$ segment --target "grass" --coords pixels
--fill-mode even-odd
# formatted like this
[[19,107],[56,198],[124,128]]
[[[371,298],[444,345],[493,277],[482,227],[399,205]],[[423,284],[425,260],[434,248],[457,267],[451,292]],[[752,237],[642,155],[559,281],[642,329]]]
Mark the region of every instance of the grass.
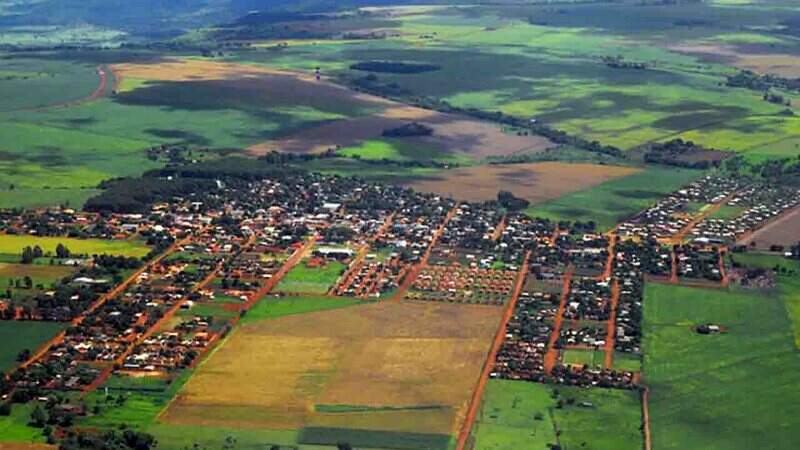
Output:
[[642,359],[639,355],[621,352],[615,352],[614,355],[612,365],[613,369],[623,371],[640,372],[642,368]]
[[746,208],[737,206],[723,205],[719,209],[708,216],[708,218],[713,219],[730,220],[736,218],[744,212]]
[[57,205],[62,205],[73,208],[81,209],[87,200],[92,197],[99,194],[101,191],[97,189],[86,189],[78,188],[56,189],[31,188],[23,189],[16,188],[12,190],[0,188],[0,209],[21,208],[29,209],[47,207]]
[[261,300],[252,308],[247,313],[243,320],[243,323],[277,318],[289,315],[340,308],[362,303],[362,301],[356,299],[339,297],[335,298],[327,297],[302,296],[300,297],[290,296],[288,297],[278,298],[266,297]]
[[568,349],[563,351],[561,356],[563,364],[568,365],[587,365],[593,367],[602,367],[604,363],[604,352],[600,351],[576,349]]
[[45,253],[54,254],[58,244],[63,244],[75,255],[91,255],[106,254],[131,257],[142,257],[150,253],[150,248],[139,241],[131,240],[115,240],[81,239],[61,237],[40,237],[28,235],[0,235],[0,254],[20,255],[25,247],[40,246]]
[[0,373],[5,372],[15,367],[18,363],[16,358],[19,353],[24,350],[28,350],[34,352],[41,346],[59,332],[65,328],[64,324],[49,322],[7,321],[0,321],[0,342],[4,342],[0,350]]
[[[671,449],[737,450],[756,447],[771,448],[791,448],[800,437],[793,406],[800,402],[796,375],[800,369],[792,326],[786,307],[787,298],[779,292],[771,293],[709,290],[648,283],[645,294],[644,313],[645,382],[651,389],[650,409],[654,448]],[[713,322],[727,329],[723,334],[703,336],[694,332],[693,325]]]
[[515,450],[519,449],[544,450],[557,443],[564,449],[621,450],[642,448],[642,437],[639,428],[641,421],[641,409],[637,392],[600,389],[585,389],[560,386],[555,387],[535,383],[500,380],[489,380],[478,422],[473,432],[478,450]]
[[649,167],[643,172],[607,182],[586,190],[567,195],[555,200],[535,206],[524,211],[530,216],[548,218],[553,220],[582,221],[593,220],[601,231],[612,228],[619,222],[653,204],[665,194],[673,191],[701,176],[703,172],[694,170],[660,167]]
[[42,443],[46,441],[42,434],[42,430],[28,425],[35,403],[29,403],[27,404],[19,404],[13,405],[11,415],[7,416],[0,416],[0,448],[2,448],[4,443]]
[[374,161],[386,160],[403,162],[410,161],[434,161],[442,163],[449,163],[468,164],[473,162],[469,157],[445,153],[428,145],[406,142],[401,139],[382,139],[366,141],[357,146],[343,148],[336,153],[342,156],[351,157]]
[[31,278],[33,282],[33,286],[41,285],[47,288],[63,278],[71,274],[76,270],[72,267],[53,265],[40,265],[12,264],[0,263],[0,288],[4,288],[27,276]]
[[309,267],[304,263],[296,266],[290,270],[277,286],[276,290],[281,292],[296,293],[322,294],[326,293],[342,274],[346,270],[347,266],[341,263],[334,261],[329,261],[325,264],[318,267]]

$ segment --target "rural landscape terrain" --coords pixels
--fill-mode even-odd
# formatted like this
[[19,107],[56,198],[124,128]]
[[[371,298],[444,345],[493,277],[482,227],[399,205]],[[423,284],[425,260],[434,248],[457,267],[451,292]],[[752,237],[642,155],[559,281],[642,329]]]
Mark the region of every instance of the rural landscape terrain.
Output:
[[796,449],[800,439],[800,109],[800,3],[790,0],[0,0],[0,450],[705,450]]

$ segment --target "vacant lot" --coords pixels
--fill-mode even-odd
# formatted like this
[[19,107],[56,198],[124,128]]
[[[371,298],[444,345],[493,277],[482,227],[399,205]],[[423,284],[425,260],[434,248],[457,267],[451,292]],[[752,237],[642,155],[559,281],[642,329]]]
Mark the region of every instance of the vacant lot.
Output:
[[428,177],[420,177],[406,183],[418,191],[438,193],[467,201],[483,201],[496,199],[499,190],[507,190],[519,197],[524,198],[535,204],[561,197],[565,194],[586,189],[610,180],[638,173],[640,169],[628,167],[587,164],[574,164],[554,162],[506,165],[493,165],[455,169]]
[[48,287],[57,281],[73,273],[76,269],[66,266],[48,265],[12,264],[0,263],[0,287],[4,288],[17,280],[22,279],[27,276],[32,279],[34,286],[41,285]]
[[[792,448],[800,437],[800,420],[794,412],[794,406],[800,402],[800,393],[797,389],[797,377],[800,367],[786,303],[790,300],[784,295],[765,295],[761,293],[698,289],[650,283],[646,288],[644,306],[644,381],[651,388],[650,411],[654,449],[671,449],[735,450],[754,448]],[[718,335],[699,335],[694,330],[694,325],[707,323],[718,324],[726,328],[726,332]]]
[[147,255],[151,250],[140,241],[118,240],[80,239],[56,237],[39,237],[27,235],[0,235],[0,254],[20,255],[25,247],[39,246],[47,254],[54,254],[58,244],[63,244],[75,255],[89,255],[106,254],[133,257],[141,257]]
[[776,245],[783,246],[787,248],[800,242],[800,208],[796,208],[791,212],[772,222],[766,226],[758,230],[740,243],[748,246],[754,243],[756,248],[769,250],[771,246]]
[[[642,436],[639,428],[641,421],[641,410],[637,392],[603,389],[582,389],[563,386],[553,387],[535,383],[501,380],[491,380],[488,384],[479,420],[473,432],[478,450],[544,450],[557,443],[566,449],[615,450],[633,450],[642,448]],[[577,406],[585,402],[592,403],[592,408]],[[559,400],[563,401],[564,406],[558,406]]]
[[17,365],[17,356],[21,351],[26,350],[33,352],[63,329],[64,325],[59,323],[45,322],[32,322],[0,321],[0,342],[4,342],[0,350],[0,373],[7,371]]
[[336,310],[288,316],[270,320],[249,322],[236,331],[218,352],[201,366],[161,419],[169,423],[246,428],[301,429],[306,440],[350,432],[384,441],[387,433],[411,434],[401,439],[438,436],[443,443],[460,425],[499,320],[499,311],[494,308],[447,305],[390,303],[385,302]]

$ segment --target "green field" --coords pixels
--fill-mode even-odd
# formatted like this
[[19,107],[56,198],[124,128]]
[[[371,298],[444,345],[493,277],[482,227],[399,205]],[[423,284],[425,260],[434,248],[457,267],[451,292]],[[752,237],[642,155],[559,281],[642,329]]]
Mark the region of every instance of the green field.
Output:
[[489,380],[477,425],[473,432],[477,450],[549,450],[555,443],[565,449],[620,450],[642,448],[641,421],[641,410],[638,393],[629,391],[598,389],[585,389],[546,385],[517,381]]
[[243,323],[254,321],[277,318],[288,315],[296,314],[340,308],[362,303],[364,301],[348,298],[340,298],[304,296],[299,297],[291,296],[279,298],[267,297],[260,300],[253,308],[248,311],[243,320]]
[[334,261],[329,261],[325,264],[318,267],[308,268],[305,262],[293,267],[280,282],[276,288],[277,291],[291,293],[323,294],[327,292],[348,267],[344,264]]
[[54,254],[59,243],[65,246],[75,255],[91,255],[106,254],[133,257],[142,257],[150,253],[150,248],[139,241],[135,241],[87,239],[80,239],[60,237],[41,237],[26,235],[0,235],[0,254],[12,255],[16,256],[20,255],[25,247],[32,247],[37,245],[42,248],[45,254]]
[[[792,327],[786,308],[786,296],[749,292],[698,289],[648,283],[645,294],[644,315],[645,383],[651,388],[650,405],[651,427],[655,448],[662,449],[732,450],[758,448],[792,448],[800,437],[800,423],[793,410],[800,400],[796,375],[800,370]],[[706,323],[720,324],[727,331],[721,334],[702,336],[693,331],[693,326]]]
[[401,139],[381,139],[366,141],[357,146],[347,147],[337,151],[339,155],[367,160],[385,160],[405,162],[410,161],[428,162],[433,161],[444,163],[470,164],[474,161],[467,156],[444,153],[433,147],[416,143],[410,143]]
[[17,357],[20,352],[24,350],[35,351],[46,342],[55,336],[60,331],[65,328],[64,324],[49,322],[5,321],[0,321],[0,340],[3,344],[0,348],[0,374],[14,368],[17,364]]
[[0,448],[3,448],[3,442],[10,443],[42,443],[46,441],[42,434],[42,430],[28,425],[32,412],[36,405],[32,403],[20,405],[14,405],[10,416],[0,416]]
[[31,278],[34,286],[43,285],[46,289],[63,278],[73,273],[76,270],[72,267],[53,265],[35,265],[13,264],[0,263],[0,288],[4,288],[21,279],[27,276]]
[[593,367],[603,367],[604,363],[604,352],[600,351],[577,349],[569,349],[561,351],[562,364],[569,365],[577,365],[581,366],[586,365]]
[[604,183],[586,190],[567,195],[555,200],[537,205],[525,211],[529,216],[548,218],[553,220],[582,221],[594,220],[600,230],[612,229],[618,222],[656,203],[665,194],[673,191],[689,183],[703,174],[699,171],[673,168],[651,167],[645,171]]

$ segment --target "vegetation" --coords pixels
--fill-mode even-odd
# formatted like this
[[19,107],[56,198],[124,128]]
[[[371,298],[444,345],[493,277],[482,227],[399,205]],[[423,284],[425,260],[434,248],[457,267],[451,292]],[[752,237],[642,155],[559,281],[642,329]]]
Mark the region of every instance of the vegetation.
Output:
[[66,327],[62,323],[45,322],[11,321],[0,321],[0,340],[4,343],[0,351],[0,373],[4,373],[18,365],[24,355],[31,355],[45,343]]
[[328,261],[316,266],[311,266],[307,261],[296,266],[281,280],[276,289],[278,292],[294,293],[325,294],[336,281],[344,272],[347,266],[341,263],[334,261]]
[[271,319],[294,314],[301,314],[315,311],[319,311],[345,307],[357,304],[363,301],[355,299],[304,296],[296,297],[294,296],[274,298],[268,297],[261,300],[252,309],[248,311],[244,319],[244,323],[261,320]]
[[61,244],[69,249],[73,255],[98,255],[103,254],[132,257],[141,257],[147,255],[151,250],[140,241],[134,240],[112,240],[42,237],[27,235],[0,235],[0,254],[21,255],[26,247],[41,247],[44,256],[55,256],[57,247]]

